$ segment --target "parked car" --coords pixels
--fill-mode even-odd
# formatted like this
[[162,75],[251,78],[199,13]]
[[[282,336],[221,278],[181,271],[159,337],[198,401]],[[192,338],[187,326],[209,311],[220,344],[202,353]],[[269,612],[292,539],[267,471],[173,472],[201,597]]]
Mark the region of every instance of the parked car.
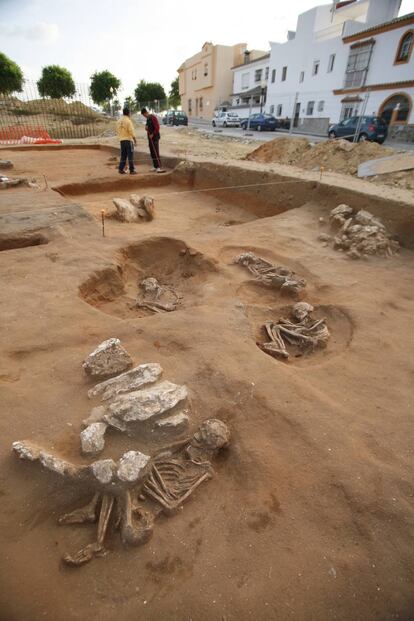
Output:
[[175,125],[173,126],[183,125],[188,126],[188,118],[185,112],[181,111],[174,110],[170,110],[163,116],[162,121],[164,125]]
[[363,141],[367,140],[377,142],[381,144],[385,141],[388,133],[388,127],[384,120],[376,116],[367,116],[361,117],[357,116],[353,116],[329,127],[328,132],[329,138],[343,138],[349,140],[353,140],[356,133],[359,121],[361,118],[361,122],[358,133],[358,141]]
[[240,118],[237,113],[233,112],[220,112],[215,116],[213,117],[212,122],[212,127],[240,127]]
[[[275,131],[279,126],[279,122],[273,115],[264,113],[258,113],[250,116],[250,129],[255,129],[259,131]],[[248,126],[249,121],[248,119],[244,119],[241,124],[242,129],[246,130]]]

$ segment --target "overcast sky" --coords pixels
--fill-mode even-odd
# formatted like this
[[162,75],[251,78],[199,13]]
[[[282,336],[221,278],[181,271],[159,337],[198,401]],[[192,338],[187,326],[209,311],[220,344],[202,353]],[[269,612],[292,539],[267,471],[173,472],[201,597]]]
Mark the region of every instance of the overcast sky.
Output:
[[[246,42],[249,48],[267,50],[269,41],[285,41],[287,30],[295,30],[297,14],[317,5],[316,0],[261,0],[257,2],[226,2],[215,0],[200,5],[196,2],[163,0],[94,0],[0,0],[0,49],[19,64],[28,78],[38,79],[43,65],[60,64],[71,71],[76,82],[88,82],[93,71],[108,69],[122,80],[122,96],[132,94],[138,80],[160,81],[167,91],[181,62],[199,50],[205,41],[226,44]],[[402,0],[400,15],[414,11],[414,0]]]

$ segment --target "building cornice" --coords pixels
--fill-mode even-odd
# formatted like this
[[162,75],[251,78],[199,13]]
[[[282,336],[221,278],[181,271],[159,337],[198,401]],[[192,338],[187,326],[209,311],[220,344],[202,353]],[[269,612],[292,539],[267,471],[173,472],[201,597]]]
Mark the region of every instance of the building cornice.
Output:
[[414,87],[414,80],[409,80],[405,81],[392,82],[379,84],[366,85],[361,87],[350,88],[344,89],[334,89],[333,92],[334,95],[346,95],[352,93],[363,93],[369,91],[373,91],[394,89]]
[[270,58],[270,51],[269,53],[260,57],[250,61],[246,63],[242,63],[238,65],[231,67],[231,70],[237,69],[254,64],[255,63],[265,60]]
[[384,23],[358,32],[354,34],[343,37],[343,43],[351,43],[367,37],[368,36],[375,35],[390,31],[409,25],[414,24],[414,12],[406,15]]

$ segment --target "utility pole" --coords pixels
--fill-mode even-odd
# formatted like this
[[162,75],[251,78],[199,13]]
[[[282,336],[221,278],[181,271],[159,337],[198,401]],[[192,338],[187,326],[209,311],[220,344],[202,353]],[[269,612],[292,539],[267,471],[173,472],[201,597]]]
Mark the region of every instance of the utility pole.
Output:
[[250,96],[249,105],[249,112],[248,119],[247,130],[249,133],[250,129],[250,120],[252,109],[252,100],[253,100],[252,96]]
[[361,112],[359,116],[353,140],[354,143],[359,141],[359,134],[362,122],[362,120],[365,114],[367,106],[370,93],[367,91],[364,98],[364,102],[363,103]]
[[296,92],[292,111],[290,125],[289,130],[289,134],[290,136],[293,132],[293,125],[295,116],[295,112],[299,94],[300,93]]

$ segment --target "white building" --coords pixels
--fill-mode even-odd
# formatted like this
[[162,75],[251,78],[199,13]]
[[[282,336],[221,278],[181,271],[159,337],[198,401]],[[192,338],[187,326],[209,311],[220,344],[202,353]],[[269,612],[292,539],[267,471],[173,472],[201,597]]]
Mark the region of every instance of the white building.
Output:
[[[266,111],[280,118],[293,117],[295,126],[306,131],[325,132],[329,124],[362,111],[366,104],[366,114],[383,114],[387,120],[400,126],[414,123],[413,99],[414,95],[414,14],[398,17],[401,0],[348,0],[314,8],[298,16],[297,32],[289,32],[286,43],[271,43],[271,49]],[[366,93],[370,94],[365,105]]]
[[233,77],[232,110],[237,111],[240,117],[248,117],[250,109],[252,114],[258,112],[264,107],[266,99],[266,92],[269,75],[269,68],[270,54],[262,51],[254,50],[244,52],[244,60],[243,64],[232,67]]

